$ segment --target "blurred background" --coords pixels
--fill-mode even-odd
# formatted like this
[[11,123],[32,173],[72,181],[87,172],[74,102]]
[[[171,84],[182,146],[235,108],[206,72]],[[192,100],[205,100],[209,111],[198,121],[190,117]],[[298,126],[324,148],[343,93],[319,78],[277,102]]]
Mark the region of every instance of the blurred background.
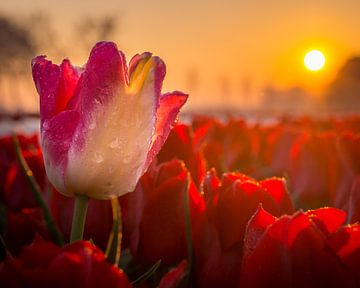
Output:
[[116,42],[129,61],[135,53],[150,51],[162,58],[168,66],[163,91],[180,90],[190,94],[189,102],[184,108],[185,112],[211,113],[225,111],[229,113],[355,113],[360,110],[360,16],[360,1],[337,1],[333,0],[305,1],[283,1],[197,0],[167,1],[163,0],[141,1],[89,0],[85,1],[55,0],[0,0],[0,113],[38,113],[38,97],[31,79],[30,62],[35,55],[44,54],[54,62],[58,63],[64,58],[70,58],[74,66],[81,66],[85,64],[91,48],[98,40],[111,40]]

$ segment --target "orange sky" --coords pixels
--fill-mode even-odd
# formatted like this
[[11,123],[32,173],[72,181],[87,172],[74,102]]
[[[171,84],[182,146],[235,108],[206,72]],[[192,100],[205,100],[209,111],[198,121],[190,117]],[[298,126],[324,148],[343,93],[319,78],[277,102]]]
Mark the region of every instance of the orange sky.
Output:
[[[168,72],[164,88],[168,90],[178,89],[191,93],[190,106],[216,105],[222,102],[236,103],[241,106],[255,101],[264,86],[270,84],[281,89],[296,85],[316,94],[333,78],[337,70],[349,56],[360,55],[360,18],[357,14],[360,10],[360,1],[335,1],[331,0],[313,1],[287,1],[193,0],[171,1],[167,0],[119,1],[104,0],[100,1],[40,0],[0,0],[2,11],[19,17],[38,11],[51,14],[58,31],[69,31],[79,18],[87,16],[119,15],[120,19],[119,35],[115,39],[120,49],[124,50],[128,59],[137,52],[150,51],[164,59],[167,65]],[[327,59],[326,67],[320,72],[315,73],[306,70],[303,65],[304,54],[311,49],[318,49],[323,51]],[[240,98],[245,88],[255,100]],[[85,55],[76,64],[81,65],[86,61]],[[189,80],[191,74],[196,76],[192,85]],[[67,55],[71,60],[73,51]],[[227,93],[226,99],[220,95]]]

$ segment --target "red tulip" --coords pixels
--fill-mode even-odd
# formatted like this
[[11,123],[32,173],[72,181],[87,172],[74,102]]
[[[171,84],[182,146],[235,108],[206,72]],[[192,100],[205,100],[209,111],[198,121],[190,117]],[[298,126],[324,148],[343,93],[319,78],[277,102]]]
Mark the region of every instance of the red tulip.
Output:
[[[131,195],[127,195],[122,199],[121,205],[123,208],[124,231],[129,231],[133,231],[129,236],[133,236],[127,243],[138,242],[138,248],[130,244],[133,253],[139,261],[153,263],[160,259],[165,264],[174,264],[186,258],[187,258],[187,245],[185,235],[185,227],[184,194],[186,190],[188,172],[182,162],[177,160],[173,160],[162,164],[157,167],[154,175],[146,174],[144,176],[146,180],[142,179],[142,189],[138,189]],[[189,201],[191,216],[192,234],[193,238],[197,237],[201,232],[199,228],[204,212],[204,204],[200,194],[191,180],[189,191]],[[137,210],[130,208],[137,207]]]
[[[15,151],[13,140],[11,136],[0,137],[0,199],[2,199],[3,195],[4,186],[6,181],[5,179],[9,169],[12,164],[17,161]],[[33,151],[36,155],[39,147],[37,135],[32,135],[27,136],[23,135],[18,135],[19,143],[20,147],[22,151],[29,151],[30,155]]]
[[217,210],[218,228],[224,250],[236,245],[242,245],[242,241],[247,223],[250,218],[256,210],[260,202],[268,211],[277,216],[284,214],[293,212],[293,207],[286,188],[285,180],[280,178],[272,178],[259,182],[249,177],[239,173],[234,173],[230,174],[224,174],[221,183],[219,187],[218,196],[219,197]]
[[[33,208],[38,206],[32,191],[29,183],[27,177],[22,170],[19,163],[15,159],[9,167],[6,177],[5,181],[4,192],[4,202],[7,208],[13,211],[19,211],[24,208]],[[29,151],[26,150],[22,152],[25,160],[26,161],[42,191],[44,191],[48,183],[47,182],[42,155],[42,154],[39,148]],[[46,199],[49,195],[45,193],[43,195]]]
[[249,128],[244,121],[240,120],[230,119],[228,123],[224,124],[217,121],[212,121],[212,126],[208,130],[208,136],[204,142],[204,154],[208,164],[208,168],[215,168],[220,173],[238,170],[249,172],[253,169],[253,160],[254,154],[252,148],[252,143],[251,134]]
[[236,286],[239,280],[238,274],[240,270],[245,229],[248,222],[260,203],[267,207],[275,214],[279,216],[285,213],[292,213],[293,209],[285,184],[284,180],[280,178],[272,178],[259,182],[246,175],[238,173],[228,173],[223,175],[221,182],[216,176],[215,170],[211,170],[205,179],[203,186],[204,197],[206,204],[206,213],[208,221],[204,223],[202,237],[195,238],[196,272],[196,285],[199,287],[219,287],[220,284],[229,287]]
[[[275,218],[259,208],[248,225],[244,241],[244,254],[239,287],[356,287],[354,280],[349,270],[347,270],[335,255],[329,251],[325,234],[318,228],[320,223],[315,223],[311,217],[317,217],[317,221],[325,220],[321,226],[327,226],[332,231],[339,226],[344,218],[342,214],[330,209],[320,212],[315,210],[306,214],[300,211],[290,216],[285,215],[279,218]],[[330,222],[334,220],[336,224]],[[320,215],[319,217],[311,215]]]
[[342,227],[341,229],[329,237],[328,242],[329,245],[332,249],[338,256],[349,270],[353,273],[354,279],[355,277],[358,285],[360,285],[360,224],[354,224],[354,225]]
[[160,152],[157,158],[160,163],[166,162],[175,159],[182,160],[187,168],[191,174],[194,181],[199,188],[205,175],[206,169],[206,163],[203,155],[201,152],[197,139],[198,135],[193,132],[189,126],[183,124],[179,124],[174,127],[170,133],[168,138]]
[[45,227],[42,210],[39,208],[25,208],[20,211],[16,212],[8,211],[7,215],[6,224],[7,228],[5,234],[5,240],[7,247],[12,254],[18,254],[24,246],[28,245],[32,243],[36,235],[40,235],[46,239],[51,239],[50,235],[48,231]]
[[103,253],[93,245],[88,242],[82,241],[76,242],[61,248],[47,241],[37,238],[33,244],[23,249],[19,257],[14,258],[8,255],[3,263],[0,263],[0,282],[3,287],[104,287],[132,287],[128,279],[122,271],[107,261]]

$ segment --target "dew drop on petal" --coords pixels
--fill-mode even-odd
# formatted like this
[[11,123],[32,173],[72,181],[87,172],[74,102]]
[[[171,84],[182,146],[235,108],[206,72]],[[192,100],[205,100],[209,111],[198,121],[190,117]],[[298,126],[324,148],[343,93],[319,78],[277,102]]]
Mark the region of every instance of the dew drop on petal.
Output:
[[96,163],[100,163],[104,161],[104,159],[102,155],[100,153],[96,152],[95,151],[94,158],[94,162]]
[[89,124],[89,128],[90,130],[94,130],[96,126],[96,122],[93,118],[93,120],[91,120]]
[[121,145],[119,138],[117,137],[112,141],[110,142],[109,147],[114,149],[115,148],[120,148],[120,143]]
[[47,130],[51,127],[50,126],[49,120],[45,120],[43,123],[43,127],[42,125],[43,129]]
[[101,104],[101,100],[97,98],[96,99],[95,97],[94,102],[96,105],[100,105]]
[[126,164],[130,163],[131,159],[131,156],[124,156],[122,160],[123,163]]

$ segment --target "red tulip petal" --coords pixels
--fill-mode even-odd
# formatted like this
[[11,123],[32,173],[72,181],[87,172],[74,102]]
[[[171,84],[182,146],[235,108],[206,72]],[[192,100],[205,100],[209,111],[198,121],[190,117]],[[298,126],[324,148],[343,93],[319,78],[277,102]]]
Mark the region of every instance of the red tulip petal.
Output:
[[150,150],[149,150],[145,167],[149,167],[148,166],[159,151],[167,138],[169,134],[173,124],[178,114],[180,109],[185,103],[188,97],[189,96],[180,92],[173,92],[162,95],[160,98],[159,106],[156,113],[156,120],[155,135],[153,136],[152,143]]
[[69,287],[70,283],[74,287],[100,287],[104,285],[108,287],[131,287],[131,285],[123,272],[112,264],[108,262],[101,250],[88,242],[80,241],[65,246],[59,254],[51,263],[49,269],[53,277],[52,281],[60,287]]
[[350,274],[333,254],[326,249],[325,237],[316,227],[304,213],[299,212],[291,216],[283,216],[267,228],[254,250],[245,260],[242,267],[241,278],[241,287],[341,287],[355,287],[354,281]]
[[79,150],[84,144],[84,139],[75,139],[74,136],[77,128],[80,122],[80,116],[78,112],[74,111],[63,111],[50,120],[44,122],[42,137],[42,144],[48,177],[50,178],[54,186],[62,193],[66,195],[69,191],[64,187],[64,176],[68,161],[68,152],[71,147],[76,146]]
[[43,217],[43,212],[41,208],[35,208],[31,209],[23,209],[17,213],[13,213],[8,210],[7,217],[7,229],[5,235],[5,240],[7,247],[10,251],[12,253],[18,254],[24,246],[31,244],[33,242],[36,235],[40,235],[47,239],[51,239],[51,237],[48,230],[46,229]]
[[80,71],[72,66],[69,60],[63,60],[60,66],[57,65],[45,59],[45,56],[38,56],[32,60],[32,68],[33,78],[38,92],[40,96],[40,107],[41,123],[51,118],[64,110],[69,101],[73,96],[75,88],[79,79]]
[[325,236],[335,232],[337,230],[344,224],[346,217],[346,213],[343,211],[339,209],[328,207],[324,207],[326,208],[322,208],[314,210],[310,210],[306,212],[306,215],[318,226],[320,230],[324,232]]
[[271,178],[260,181],[260,185],[263,187],[271,194],[273,198],[279,205],[283,209],[284,213],[291,214],[295,211],[294,210],[289,193],[288,192],[285,179],[284,178],[280,178],[274,177],[275,178]]
[[127,83],[126,62],[125,57],[122,52],[119,51],[116,45],[112,42],[98,42],[93,48],[90,54],[88,61],[85,66],[77,87],[74,96],[66,109],[78,110],[86,120],[94,111],[99,105],[103,106],[110,103],[112,99],[116,98]]
[[333,249],[346,265],[354,274],[357,278],[360,284],[360,227],[359,223],[354,225],[344,227],[336,233],[330,236],[328,240],[329,245]]
[[156,189],[149,191],[146,196],[150,198],[145,205],[143,213],[142,221],[140,225],[141,233],[141,247],[139,247],[142,258],[150,263],[162,259],[163,263],[172,264],[186,257],[187,253],[185,234],[185,219],[183,207],[184,189],[186,173],[182,174],[170,179]]
[[234,249],[227,251],[222,250],[221,242],[219,238],[219,233],[215,226],[210,222],[204,221],[204,226],[200,237],[195,238],[194,244],[195,262],[195,279],[196,283],[193,287],[235,287],[239,280],[239,269],[241,265],[241,250],[237,249]]
[[[19,211],[24,208],[28,208],[37,207],[38,205],[35,199],[27,178],[25,176],[17,161],[12,163],[12,164],[8,169],[4,185],[4,201],[8,209],[15,211]],[[42,154],[40,148],[30,151],[26,150],[22,152],[24,157],[40,187],[43,190],[45,187],[47,181],[45,171]]]
[[[219,195],[218,215],[220,235],[224,249],[228,249],[234,245],[242,245],[244,235],[247,223],[258,207],[259,204],[261,203],[265,209],[275,216],[280,216],[287,212],[275,201],[275,200],[271,194],[267,191],[256,181],[248,177],[240,175],[231,175],[230,179],[228,174],[225,179],[223,176],[222,186]],[[230,187],[231,180],[234,181]]]
[[[160,259],[166,264],[173,264],[185,258],[187,254],[187,245],[185,235],[184,195],[187,183],[188,173],[181,161],[173,160],[173,161],[162,164],[157,173],[161,172],[162,176],[156,175],[157,181],[157,186],[143,186],[144,190],[144,200],[145,204],[140,225],[140,240],[138,252],[136,256],[145,262],[154,262]],[[201,233],[201,228],[205,207],[203,199],[192,181],[190,181],[188,190],[192,236],[195,238]],[[170,168],[171,174],[166,174],[166,167]],[[177,165],[178,169],[174,169]]]
[[183,162],[176,159],[160,164],[157,168],[156,178],[154,183],[155,187],[166,182],[166,180],[173,178],[171,177],[176,177],[181,174],[185,172],[187,172],[186,168]]
[[148,176],[145,174],[140,180],[137,185],[135,191],[132,193],[128,193],[120,197],[119,198],[122,215],[123,229],[123,237],[122,246],[129,247],[133,255],[137,254],[138,247],[140,239],[140,225],[144,209],[144,201],[145,203],[144,194],[144,190],[143,186],[144,178]]
[[203,189],[204,197],[203,195],[208,210],[213,210],[217,206],[219,198],[219,191],[220,181],[216,174],[216,170],[215,169],[211,169],[211,170],[207,172],[203,182]]
[[254,250],[264,233],[268,226],[272,224],[276,221],[276,217],[267,212],[263,209],[261,203],[258,208],[258,209],[248,222],[244,238],[244,253],[243,257],[245,258],[249,256]]

